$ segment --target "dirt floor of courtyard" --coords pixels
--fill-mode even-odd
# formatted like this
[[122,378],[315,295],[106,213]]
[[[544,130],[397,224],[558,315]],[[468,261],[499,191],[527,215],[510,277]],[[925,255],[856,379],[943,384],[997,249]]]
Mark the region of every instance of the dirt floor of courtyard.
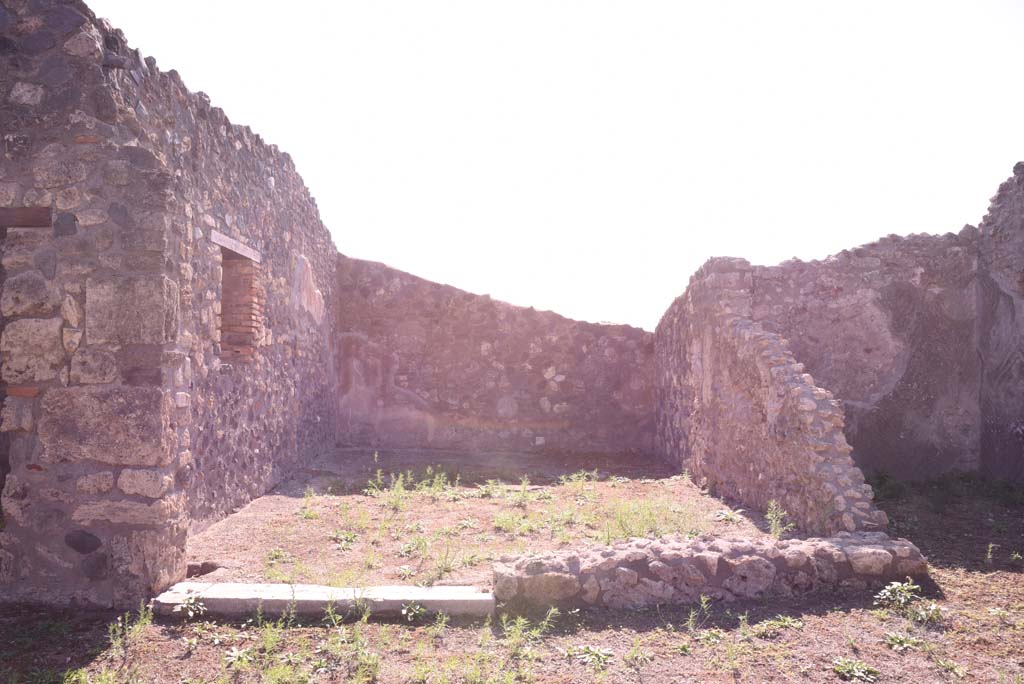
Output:
[[[599,463],[578,457],[555,460],[522,455],[466,462],[464,456],[442,452],[351,452],[321,464],[188,540],[188,561],[215,571],[201,577],[205,581],[280,582],[356,586],[388,584],[491,584],[491,562],[503,555],[609,543],[633,537],[710,534],[751,537],[762,534],[763,519],[735,511],[659,461],[638,459],[625,463]],[[506,461],[518,464],[518,471],[506,466]]]
[[[935,482],[910,485],[876,481],[880,504],[893,521],[892,534],[912,539],[930,559],[931,574],[911,612],[877,606],[872,591],[801,599],[673,607],[644,611],[566,611],[554,616],[498,614],[489,622],[453,623],[431,615],[388,622],[330,615],[314,625],[252,619],[245,623],[153,621],[147,613],[126,615],[0,607],[0,682],[155,682],[408,682],[412,683],[613,682],[964,682],[1024,683],[1024,497],[1019,490],[959,477]],[[195,537],[188,550],[192,560],[221,562],[223,567],[199,579],[389,583],[487,583],[491,555],[667,533],[764,535],[764,520],[738,512],[663,465],[598,464],[583,472],[572,462],[534,463],[528,485],[492,468],[463,472],[455,485],[454,463],[435,459],[446,476],[426,475],[427,455],[380,454],[343,469],[325,463]]]

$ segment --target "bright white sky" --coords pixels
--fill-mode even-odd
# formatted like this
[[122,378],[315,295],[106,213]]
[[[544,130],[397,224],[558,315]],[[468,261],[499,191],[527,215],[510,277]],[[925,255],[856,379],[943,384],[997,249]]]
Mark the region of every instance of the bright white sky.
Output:
[[1012,1],[839,1],[521,0],[295,0],[271,3],[258,0],[90,0],[94,11],[125,31],[131,45],[157,58],[161,70],[178,69],[191,91],[204,90],[231,117],[292,154],[342,252],[507,301],[595,321],[627,322],[650,330],[699,265],[712,256],[743,256],[756,263],[818,258],[890,233],[948,232],[979,221],[996,189],[1024,156],[1023,3]]

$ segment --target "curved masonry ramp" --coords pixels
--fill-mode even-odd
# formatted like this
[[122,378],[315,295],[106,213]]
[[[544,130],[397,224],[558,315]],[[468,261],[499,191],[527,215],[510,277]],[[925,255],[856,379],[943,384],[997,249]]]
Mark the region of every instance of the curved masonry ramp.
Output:
[[780,540],[723,539],[706,536],[688,540],[677,536],[657,540],[637,539],[607,547],[505,558],[494,566],[494,595],[500,601],[531,605],[559,604],[600,606],[610,608],[638,608],[655,605],[696,603],[702,596],[725,601],[829,592],[839,589],[863,589],[910,577],[926,577],[928,564],[918,549],[906,539],[892,539],[882,532],[860,533],[841,533],[831,538]]
[[415,602],[428,612],[463,617],[485,617],[493,611],[495,603],[494,594],[472,586],[380,586],[361,588],[342,588],[318,585],[296,584],[216,583],[180,582],[153,599],[153,610],[157,615],[180,616],[186,601],[193,597],[205,607],[205,615],[230,618],[249,617],[259,612],[269,616],[279,616],[290,612],[298,617],[322,617],[329,606],[340,614],[368,607],[371,615],[384,617],[401,615],[402,607]]

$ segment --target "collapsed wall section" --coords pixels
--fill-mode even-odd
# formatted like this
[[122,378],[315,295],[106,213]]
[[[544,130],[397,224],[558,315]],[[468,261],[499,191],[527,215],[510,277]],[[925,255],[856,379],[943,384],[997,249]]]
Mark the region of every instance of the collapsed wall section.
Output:
[[802,530],[814,534],[884,528],[888,519],[871,504],[872,491],[849,455],[852,451],[843,434],[844,416],[840,404],[794,359],[786,341],[751,319],[751,288],[753,269],[746,261],[735,259],[711,259],[692,277],[685,294],[673,303],[658,326],[655,337],[657,400],[657,450],[689,470],[694,477],[710,485],[716,493],[764,510],[772,499],[778,501]]
[[[3,123],[0,205],[16,217],[40,209],[48,218],[45,224],[11,223],[3,246],[2,379],[7,385],[0,426],[10,438],[9,469],[0,500],[0,599],[126,606],[183,577],[186,533],[258,495],[314,451],[333,445],[331,353],[323,301],[333,286],[333,246],[290,160],[246,129],[234,126],[201,95],[189,94],[175,72],[163,73],[126,45],[123,35],[98,19],[82,4],[6,1],[0,8],[0,119]],[[260,263],[236,291],[242,319],[231,322],[247,334],[242,354],[226,360],[221,339],[225,254]]]
[[653,334],[628,326],[577,322],[552,313],[511,305],[418,278],[383,265],[338,256],[335,308],[340,385],[338,426],[342,440],[349,444],[478,450],[595,452],[610,453],[649,452],[653,445]]

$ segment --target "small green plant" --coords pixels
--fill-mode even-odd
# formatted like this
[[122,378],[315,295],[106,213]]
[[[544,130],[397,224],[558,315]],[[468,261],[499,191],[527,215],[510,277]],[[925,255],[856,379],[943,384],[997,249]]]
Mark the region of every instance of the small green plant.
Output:
[[190,620],[200,617],[206,613],[206,607],[198,594],[188,594],[183,600],[180,607],[180,611]]
[[531,659],[533,656],[531,646],[542,639],[545,634],[552,628],[555,620],[560,613],[557,608],[551,607],[542,620],[535,625],[531,624],[529,619],[521,615],[511,619],[508,613],[502,613],[500,620],[502,634],[507,646],[510,660]]
[[426,614],[427,610],[423,605],[417,602],[410,602],[403,605],[401,611],[402,614],[408,622],[419,622]]
[[610,663],[614,655],[610,650],[586,645],[572,647],[566,651],[567,656],[585,664],[598,672],[605,670]]
[[406,485],[405,475],[401,473],[396,477],[392,477],[391,484],[385,495],[385,506],[394,512],[398,512],[404,509],[407,503],[409,494]]
[[721,629],[715,628],[699,631],[695,637],[702,645],[709,646],[713,646],[722,642],[725,638],[725,634]]
[[680,655],[685,656],[691,655],[692,651],[689,641],[678,644],[675,648],[675,652]]
[[880,671],[859,660],[842,657],[834,661],[832,669],[842,681],[847,681],[876,682],[880,674]]
[[401,545],[398,552],[399,557],[405,557],[422,556],[427,548],[429,543],[426,537],[421,535],[417,535]]
[[935,664],[940,670],[957,678],[964,678],[967,674],[966,669],[954,661],[949,659],[940,659],[935,659]]
[[403,565],[398,568],[398,574],[401,579],[407,581],[415,576],[416,572],[411,566],[407,565]]
[[918,604],[911,607],[906,614],[913,621],[921,624],[933,626],[941,624],[944,619],[944,614],[943,609],[934,602],[923,604]]
[[994,552],[998,545],[993,543],[988,543],[984,560],[987,565],[992,565],[994,561]]
[[356,532],[349,530],[335,529],[329,536],[330,540],[335,543],[335,548],[341,551],[346,552],[350,550],[359,537]]
[[884,637],[884,643],[892,650],[898,652],[903,652],[916,649],[920,647],[922,643],[920,639],[904,634],[892,632],[887,632]]
[[273,566],[281,562],[293,562],[294,558],[288,552],[281,548],[276,547],[271,549],[268,553],[266,561],[269,566]]
[[790,629],[801,629],[804,623],[799,619],[788,616],[779,615],[774,618],[757,623],[753,629],[753,634],[758,637],[764,639],[772,639],[779,635],[782,631]]
[[874,605],[894,610],[902,614],[906,612],[914,602],[921,598],[920,591],[920,586],[916,585],[908,576],[906,582],[892,582],[885,586],[875,597]]
[[653,660],[653,656],[647,651],[643,649],[639,639],[634,639],[632,646],[623,657],[623,661],[631,668],[638,670],[644,666],[650,664]]
[[765,516],[769,524],[769,530],[771,535],[779,540],[786,534],[796,528],[794,523],[786,522],[789,514],[783,509],[777,500],[773,499],[768,502],[768,507]]
[[711,602],[708,596],[702,594],[699,599],[698,607],[690,609],[686,625],[689,632],[694,633],[706,623],[710,616],[710,606]]
[[740,524],[742,521],[741,513],[743,512],[741,508],[735,511],[727,509],[721,509],[714,514],[713,520],[717,522],[722,522],[730,524]]
[[438,612],[435,616],[434,622],[429,629],[430,636],[436,640],[441,638],[445,635],[450,619],[449,614],[442,612]]
[[223,659],[226,666],[232,669],[239,670],[247,669],[252,660],[250,651],[246,648],[240,649],[233,645],[226,653]]
[[450,542],[446,541],[443,550],[438,556],[435,561],[434,570],[434,576],[436,580],[441,579],[455,570],[455,557]]
[[528,476],[524,475],[521,479],[520,486],[511,497],[510,497],[514,506],[525,509],[533,498],[529,492],[529,488],[530,482]]
[[504,485],[498,481],[493,479],[477,485],[478,495],[481,498],[489,499],[500,498],[504,490]]

